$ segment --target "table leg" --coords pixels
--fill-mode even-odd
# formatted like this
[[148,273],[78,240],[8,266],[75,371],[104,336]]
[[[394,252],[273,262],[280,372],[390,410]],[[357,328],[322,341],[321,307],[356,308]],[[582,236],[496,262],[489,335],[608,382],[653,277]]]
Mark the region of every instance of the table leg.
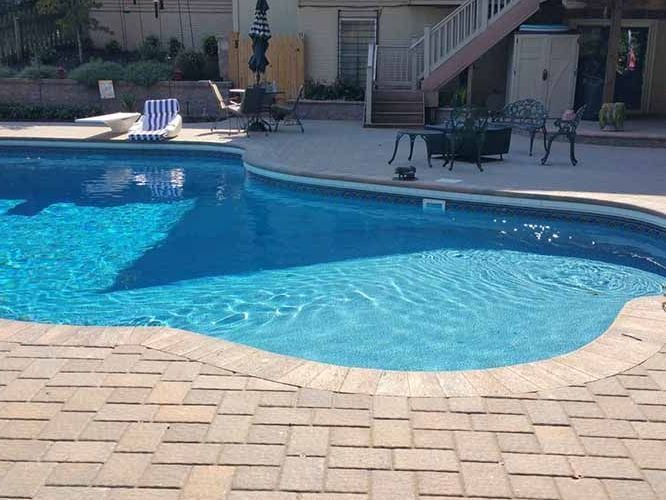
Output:
[[392,164],[396,157],[400,141],[402,139],[403,135],[404,134],[397,134],[396,137],[393,154],[391,158],[388,163],[390,165]]
[[413,156],[414,145],[416,137],[415,135],[411,134],[409,135],[410,143],[410,151],[409,155],[408,160],[411,161]]
[[432,169],[431,158],[432,156],[431,151],[431,147],[429,138],[426,136],[421,136],[425,143],[427,156],[427,163],[430,169],[431,167]]

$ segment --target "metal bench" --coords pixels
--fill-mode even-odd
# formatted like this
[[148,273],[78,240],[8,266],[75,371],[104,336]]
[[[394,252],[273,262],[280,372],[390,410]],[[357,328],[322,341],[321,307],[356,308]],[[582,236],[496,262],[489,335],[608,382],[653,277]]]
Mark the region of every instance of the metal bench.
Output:
[[510,103],[492,117],[492,122],[510,127],[513,129],[521,129],[530,133],[530,149],[529,153],[532,157],[534,139],[537,131],[541,131],[544,139],[544,149],[546,149],[546,125],[547,113],[545,107],[541,102],[534,99],[525,99]]

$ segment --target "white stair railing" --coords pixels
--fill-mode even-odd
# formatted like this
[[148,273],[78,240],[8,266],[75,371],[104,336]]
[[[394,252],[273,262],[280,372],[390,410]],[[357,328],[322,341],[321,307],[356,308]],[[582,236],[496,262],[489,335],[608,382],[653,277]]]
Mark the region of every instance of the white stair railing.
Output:
[[433,27],[424,27],[424,36],[410,46],[414,76],[419,80],[426,77],[435,69],[460,50],[475,37],[500,17],[512,6],[521,0],[468,0]]

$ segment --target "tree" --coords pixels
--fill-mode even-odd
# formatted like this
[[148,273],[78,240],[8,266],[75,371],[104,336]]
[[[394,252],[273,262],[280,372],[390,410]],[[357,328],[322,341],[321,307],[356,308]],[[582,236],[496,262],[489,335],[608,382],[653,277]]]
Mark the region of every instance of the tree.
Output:
[[79,61],[83,64],[83,34],[94,29],[104,29],[99,25],[98,21],[90,16],[91,10],[100,7],[101,3],[91,0],[36,0],[36,7],[39,13],[46,15],[53,15],[58,18],[57,22],[61,29],[74,35],[76,39]]
[[610,23],[606,69],[603,93],[603,103],[610,103],[614,101],[614,95],[617,72],[619,50],[621,38],[621,28],[623,12],[623,0],[608,0],[607,4],[610,16]]

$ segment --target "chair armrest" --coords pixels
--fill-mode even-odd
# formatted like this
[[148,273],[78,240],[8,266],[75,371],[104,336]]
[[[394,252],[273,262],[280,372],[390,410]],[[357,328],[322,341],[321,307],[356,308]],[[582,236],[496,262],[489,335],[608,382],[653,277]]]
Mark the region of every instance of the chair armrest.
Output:
[[139,132],[143,130],[143,126],[144,116],[142,115],[130,128],[128,132],[130,134]]
[[167,137],[171,138],[179,134],[182,128],[182,118],[180,115],[176,115],[176,117],[169,123],[165,129]]

